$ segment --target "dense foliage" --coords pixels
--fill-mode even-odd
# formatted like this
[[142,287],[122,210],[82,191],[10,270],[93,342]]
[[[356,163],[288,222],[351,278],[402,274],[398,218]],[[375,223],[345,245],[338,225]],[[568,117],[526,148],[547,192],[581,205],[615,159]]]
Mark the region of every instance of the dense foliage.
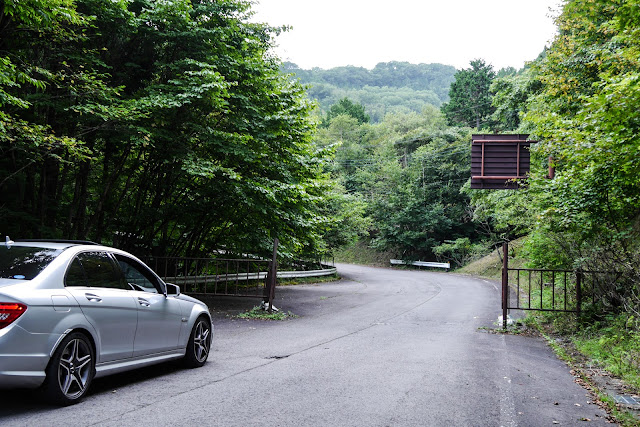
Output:
[[[318,130],[318,138],[320,145],[335,145],[336,157],[330,172],[355,206],[347,213],[352,222],[345,228],[353,230],[351,237],[360,235],[370,246],[408,260],[430,260],[442,257],[460,266],[466,260],[472,246],[484,237],[479,232],[479,226],[472,222],[469,196],[460,190],[469,178],[470,133],[468,128],[449,128],[441,111],[431,106],[420,113],[405,113],[387,114],[381,123],[364,123],[348,112],[331,118],[329,125]],[[356,223],[353,218],[361,214],[363,219]]]
[[437,64],[412,64],[405,62],[378,63],[371,71],[362,67],[346,66],[325,70],[317,68],[305,70],[292,63],[284,63],[283,70],[290,73],[308,87],[308,97],[316,101],[324,114],[335,104],[345,97],[363,105],[371,119],[375,123],[381,122],[387,113],[421,112],[426,105],[439,106],[448,99],[449,87],[457,70],[452,66]]
[[533,190],[537,192],[537,208],[540,214],[536,234],[545,233],[554,244],[559,262],[571,263],[571,267],[619,272],[621,277],[617,284],[604,285],[598,292],[603,304],[614,310],[625,307],[640,315],[640,174],[640,54],[640,2],[632,0],[610,2],[601,0],[589,2],[569,1],[558,20],[559,35],[545,56],[533,69],[544,86],[541,93],[531,99],[529,110],[525,117],[543,142],[538,145],[538,155],[542,160],[551,155],[557,172],[554,180],[537,180]]
[[365,111],[365,107],[361,104],[356,104],[349,99],[345,97],[331,107],[327,113],[323,123],[326,128],[332,119],[340,115],[347,115],[353,117],[361,124],[370,122],[370,118]]
[[[431,105],[423,106],[420,113],[405,111],[386,114],[381,121],[369,123],[363,118],[370,113],[366,104],[357,104],[345,97],[329,108],[317,137],[321,145],[336,147],[336,157],[331,174],[358,207],[351,216],[363,214],[363,221],[351,222],[352,237],[359,235],[373,248],[407,260],[448,260],[458,266],[481,254],[506,237],[496,220],[495,200],[491,198],[481,207],[481,198],[468,189],[471,128],[487,133],[506,128],[513,129],[532,86],[525,84],[525,95],[519,81],[527,71],[517,72],[513,69],[500,70],[498,74],[482,60],[473,60],[469,69],[456,71],[449,93],[452,99],[439,110]],[[505,100],[504,105],[492,106],[492,99]],[[471,206],[472,196],[477,204]],[[492,86],[493,81],[501,85]]]
[[15,237],[59,237],[97,240],[146,253],[197,255],[216,249],[254,253],[267,252],[272,238],[280,237],[282,253],[312,253],[321,248],[320,234],[327,223],[318,206],[327,184],[322,175],[321,155],[312,142],[313,126],[303,88],[280,74],[280,63],[268,54],[273,38],[281,29],[249,22],[249,2],[230,0],[188,0],[160,2],[142,0],[106,2],[95,0],[6,0],[2,7],[0,54],[0,153],[0,219],[5,233]]

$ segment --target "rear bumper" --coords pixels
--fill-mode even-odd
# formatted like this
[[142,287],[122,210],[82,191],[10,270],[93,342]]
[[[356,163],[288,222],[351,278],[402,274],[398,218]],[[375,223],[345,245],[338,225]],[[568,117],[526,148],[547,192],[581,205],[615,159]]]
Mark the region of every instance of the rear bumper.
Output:
[[50,334],[34,334],[26,331],[17,325],[12,325],[0,331],[0,389],[13,388],[36,388],[44,382],[46,368],[50,358],[51,340],[58,339]]
[[[0,373],[0,389],[19,388],[37,388],[45,381],[45,371],[30,371],[8,370],[2,370]],[[2,362],[0,358],[0,365]]]

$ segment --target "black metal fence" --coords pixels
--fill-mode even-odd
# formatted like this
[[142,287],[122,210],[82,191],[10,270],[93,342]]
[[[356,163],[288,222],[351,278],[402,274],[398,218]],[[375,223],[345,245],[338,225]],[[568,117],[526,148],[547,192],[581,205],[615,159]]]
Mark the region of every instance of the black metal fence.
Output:
[[195,295],[211,295],[250,297],[263,296],[266,280],[270,267],[271,261],[256,259],[195,258],[173,257],[157,257],[146,260],[147,265],[155,271],[163,280],[180,286],[183,292]]
[[[607,298],[605,298],[607,290],[611,288],[610,284],[617,281],[620,277],[619,273],[577,270],[567,270],[528,268],[510,268],[508,261],[508,243],[503,243],[502,294],[503,328],[507,328],[507,319],[508,311],[512,309],[521,310],[574,313],[579,317],[582,313],[584,303],[589,303],[591,307],[606,304]],[[511,294],[512,289],[516,294]]]
[[[509,283],[515,291],[515,298],[507,298],[510,309],[560,312],[574,312],[579,313],[581,309],[581,294],[582,286],[578,286],[582,281],[585,272],[575,271],[520,268],[508,268]],[[507,293],[511,290],[507,286]]]
[[277,277],[277,257],[278,239],[274,239],[273,258],[269,260],[254,258],[239,259],[209,258],[163,257],[148,258],[143,261],[151,268],[166,282],[178,285],[184,293],[196,296],[227,296],[257,298],[262,298],[271,312],[275,293],[275,289]]

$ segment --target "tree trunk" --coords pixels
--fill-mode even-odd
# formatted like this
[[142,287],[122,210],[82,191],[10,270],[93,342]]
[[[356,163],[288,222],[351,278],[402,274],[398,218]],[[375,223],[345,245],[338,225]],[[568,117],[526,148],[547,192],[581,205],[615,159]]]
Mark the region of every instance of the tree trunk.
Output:
[[91,169],[91,165],[89,161],[85,161],[80,164],[76,177],[76,187],[73,201],[70,207],[69,217],[68,219],[70,223],[70,238],[85,239],[86,237],[86,232],[85,227],[89,174]]

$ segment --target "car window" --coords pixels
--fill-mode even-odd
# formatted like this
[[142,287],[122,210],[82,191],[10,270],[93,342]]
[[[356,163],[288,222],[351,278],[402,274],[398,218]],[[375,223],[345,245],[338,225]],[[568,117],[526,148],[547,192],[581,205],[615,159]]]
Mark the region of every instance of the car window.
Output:
[[88,286],[87,279],[83,268],[80,260],[76,257],[72,262],[67,271],[65,278],[65,286]]
[[114,254],[115,257],[125,277],[126,281],[132,289],[155,293],[159,293],[160,289],[161,289],[157,279],[148,268],[131,258],[118,254]]
[[96,251],[79,253],[68,269],[65,284],[68,286],[84,286],[104,288],[129,289],[120,273],[110,257],[106,252]]
[[0,249],[0,278],[16,279],[21,280],[30,280],[34,278],[54,259],[63,251],[60,249],[52,249],[35,247],[13,246],[2,246]]

